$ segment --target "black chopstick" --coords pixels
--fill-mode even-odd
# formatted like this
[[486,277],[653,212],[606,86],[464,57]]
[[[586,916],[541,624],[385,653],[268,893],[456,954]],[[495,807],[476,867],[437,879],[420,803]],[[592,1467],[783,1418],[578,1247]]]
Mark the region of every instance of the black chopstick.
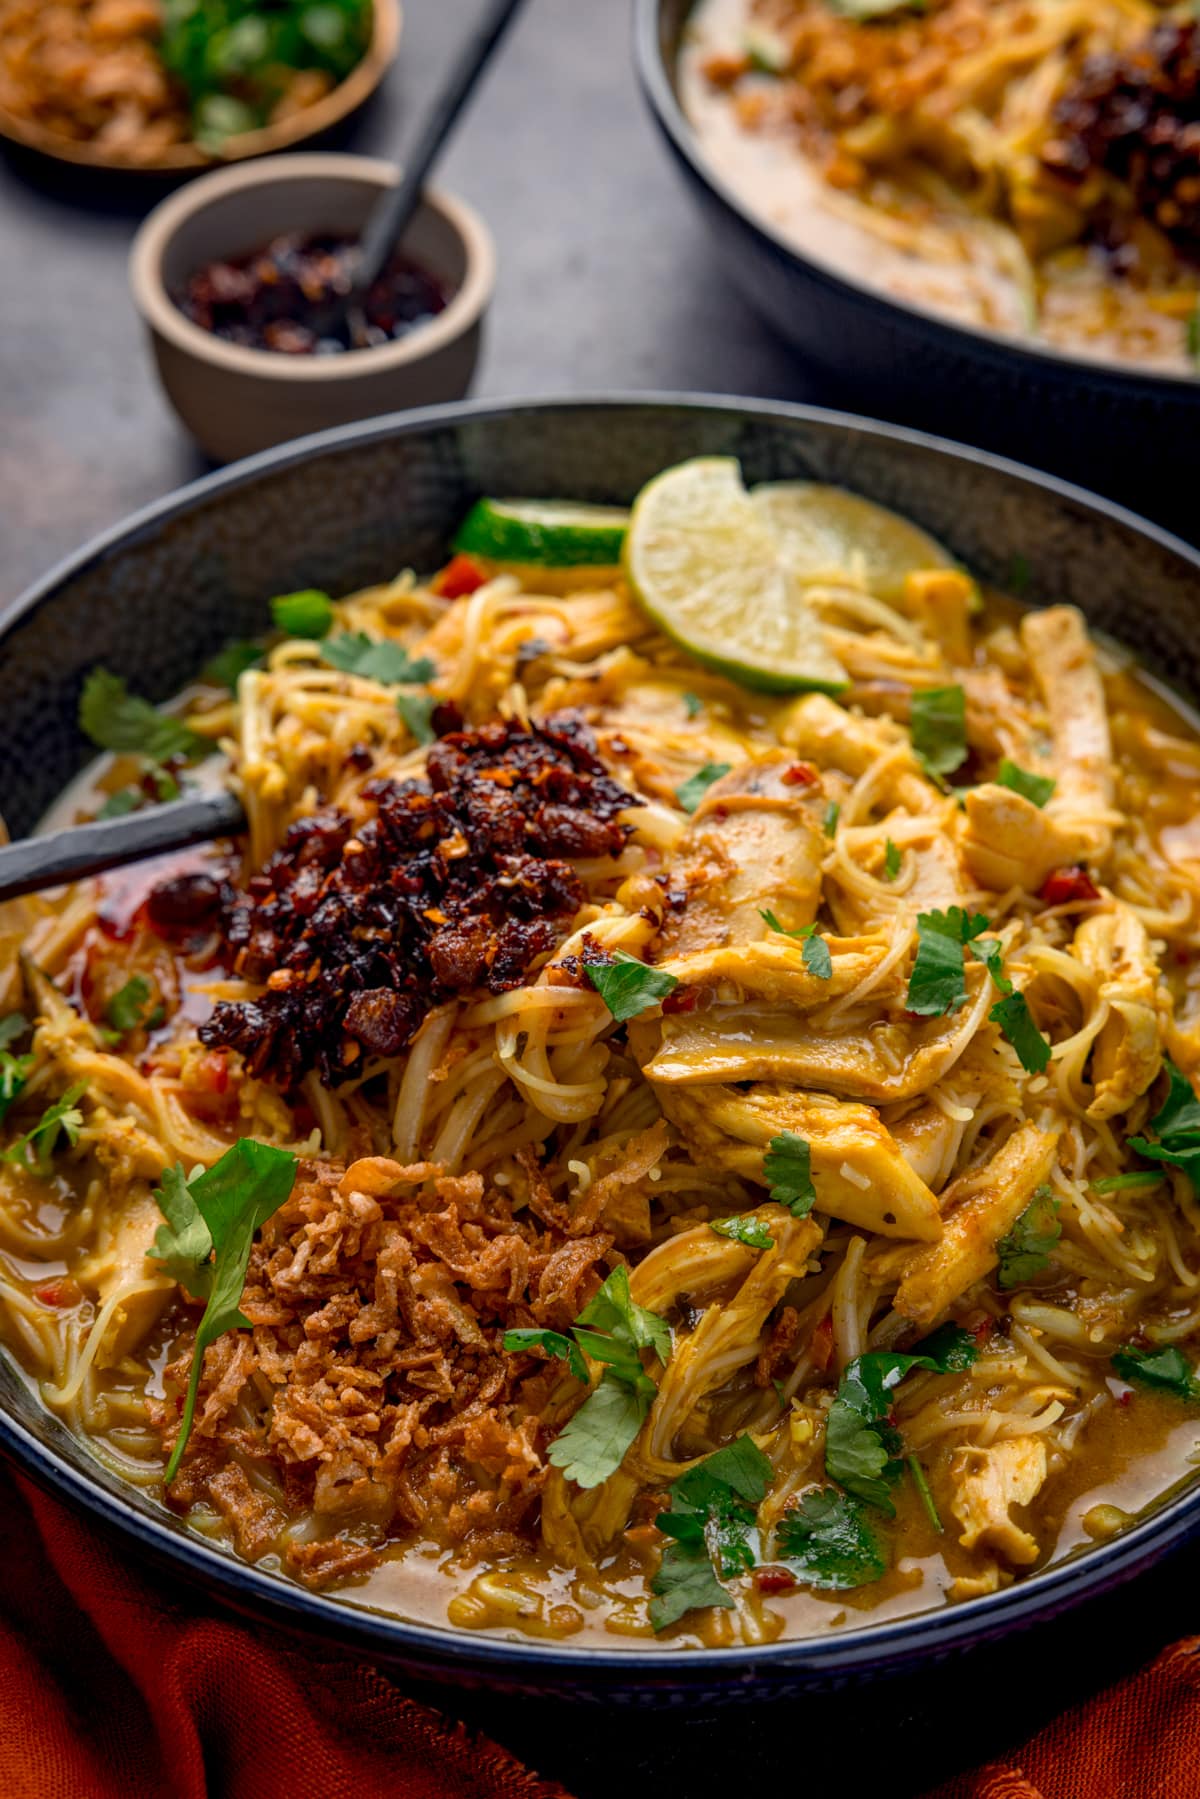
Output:
[[130,863],[242,831],[246,822],[241,802],[233,793],[223,790],[153,805],[144,810],[113,819],[83,824],[0,847],[0,901],[51,888]]

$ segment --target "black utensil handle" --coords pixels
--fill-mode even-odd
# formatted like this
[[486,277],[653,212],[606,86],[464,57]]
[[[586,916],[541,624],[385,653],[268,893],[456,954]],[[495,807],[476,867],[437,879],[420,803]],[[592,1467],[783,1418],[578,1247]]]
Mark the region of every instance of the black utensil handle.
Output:
[[378,276],[417,207],[430,168],[496,46],[521,4],[521,0],[492,0],[456,62],[442,91],[438,94],[405,166],[400,182],[373,211],[363,235],[353,270],[353,288],[346,304],[357,304]]
[[240,799],[225,790],[153,805],[144,810],[117,818],[88,823],[0,847],[0,900],[51,888],[122,865],[241,831],[247,822]]

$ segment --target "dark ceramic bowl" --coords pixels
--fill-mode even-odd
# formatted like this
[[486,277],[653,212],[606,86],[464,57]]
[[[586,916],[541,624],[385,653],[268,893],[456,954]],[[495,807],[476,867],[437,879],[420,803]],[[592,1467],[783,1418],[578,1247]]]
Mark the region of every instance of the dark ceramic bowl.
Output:
[[[316,585],[339,593],[444,559],[452,532],[473,498],[486,491],[624,503],[660,468],[699,453],[738,456],[750,481],[808,477],[848,485],[916,520],[984,578],[1003,583],[1018,557],[1030,567],[1029,599],[1073,601],[1104,629],[1126,637],[1185,693],[1200,694],[1200,556],[1113,506],[984,455],[859,420],[793,407],[732,400],[630,399],[455,406],[337,430],[257,457],[156,504],[71,559],[20,600],[0,630],[0,750],[4,810],[13,833],[26,833],[90,754],[75,725],[83,674],[100,660],[157,700],[174,693],[227,638],[262,630],[267,595]],[[81,1444],[40,1407],[6,1360],[0,1360],[0,1448],[35,1479],[119,1534],[132,1556],[161,1563],[227,1604],[428,1677],[653,1706],[831,1691],[883,1673],[912,1668],[1053,1617],[1140,1574],[1200,1526],[1200,1485],[1170,1496],[1121,1537],[989,1598],[822,1638],[728,1651],[589,1649],[410,1625],[343,1598],[312,1595],[190,1535],[178,1520],[100,1468]]]
[[679,100],[677,70],[681,41],[696,0],[635,0],[634,43],[638,76],[651,109],[713,234],[725,270],[754,306],[817,370],[835,378],[839,400],[1045,467],[1122,500],[1197,541],[1200,523],[1191,482],[1183,474],[1200,420],[1200,378],[1141,371],[964,326],[857,281],[796,248],[736,193],[704,152]]

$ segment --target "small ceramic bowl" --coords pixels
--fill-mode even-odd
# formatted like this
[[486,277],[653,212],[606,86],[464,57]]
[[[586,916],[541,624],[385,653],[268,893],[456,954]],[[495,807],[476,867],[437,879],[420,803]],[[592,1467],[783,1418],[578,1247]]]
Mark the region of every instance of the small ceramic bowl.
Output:
[[168,198],[148,216],[134,240],[129,267],[133,298],[148,328],[161,382],[180,419],[209,455],[219,461],[232,460],[305,434],[405,408],[462,398],[467,391],[478,359],[483,316],[493,291],[495,260],[491,236],[477,213],[457,199],[428,189],[403,241],[404,251],[443,280],[452,295],[444,311],[399,341],[333,356],[295,356],[233,345],[191,323],[171,298],[197,270],[214,261],[252,252],[280,234],[326,231],[354,234],[363,227],[380,190],[397,183],[398,171],[385,161],[340,154],[301,154],[258,161],[208,174]]

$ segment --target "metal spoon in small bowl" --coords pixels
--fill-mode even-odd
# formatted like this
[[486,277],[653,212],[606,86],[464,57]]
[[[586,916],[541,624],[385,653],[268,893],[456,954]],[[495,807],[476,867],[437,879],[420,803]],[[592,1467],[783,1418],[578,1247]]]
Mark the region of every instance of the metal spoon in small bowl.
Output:
[[429,173],[490,58],[520,6],[522,0],[490,0],[482,18],[460,52],[430,110],[398,184],[383,195],[373,208],[359,241],[347,258],[348,290],[327,300],[313,326],[318,336],[340,338],[345,328],[351,348],[370,347],[365,306],[368,293],[400,242],[418,206]]

